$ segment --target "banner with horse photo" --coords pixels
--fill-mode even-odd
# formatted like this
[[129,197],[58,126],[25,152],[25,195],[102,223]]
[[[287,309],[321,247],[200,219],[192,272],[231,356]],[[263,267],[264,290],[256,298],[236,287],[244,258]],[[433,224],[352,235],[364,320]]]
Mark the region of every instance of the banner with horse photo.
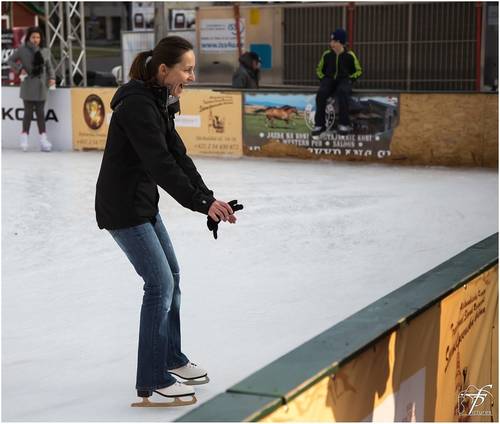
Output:
[[349,117],[352,129],[347,133],[340,132],[338,126],[338,102],[333,96],[328,99],[325,112],[326,130],[319,137],[313,138],[310,131],[313,129],[316,110],[315,92],[291,94],[273,93],[244,94],[244,146],[245,154],[259,156],[263,154],[275,156],[320,157],[330,156],[370,158],[381,159],[390,156],[390,146],[394,129],[399,124],[399,95],[390,96],[358,94],[351,95],[349,103]]

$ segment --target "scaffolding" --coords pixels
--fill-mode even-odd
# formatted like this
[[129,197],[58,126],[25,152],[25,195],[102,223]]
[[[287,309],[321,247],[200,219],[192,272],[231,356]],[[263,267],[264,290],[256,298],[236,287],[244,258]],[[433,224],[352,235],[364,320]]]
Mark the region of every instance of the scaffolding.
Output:
[[61,86],[87,86],[86,57],[84,13],[84,5],[82,1],[61,1],[57,2],[45,2],[46,40],[51,51],[56,73],[61,76]]

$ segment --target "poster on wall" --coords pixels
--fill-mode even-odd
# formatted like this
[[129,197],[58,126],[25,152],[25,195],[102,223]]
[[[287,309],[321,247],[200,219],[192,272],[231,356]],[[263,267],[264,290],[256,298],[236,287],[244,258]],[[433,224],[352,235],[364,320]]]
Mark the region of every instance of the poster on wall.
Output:
[[[238,50],[237,41],[237,36],[236,23],[234,19],[202,19],[200,27],[200,47],[202,52],[209,53],[218,53],[235,52]],[[241,45],[245,45],[245,19],[240,17],[239,28]]]
[[111,100],[116,90],[115,88],[76,88],[71,90],[73,134],[73,147],[78,150],[89,149],[104,149],[105,147],[107,134],[112,114],[112,111],[110,106]]
[[191,89],[184,92],[181,99],[181,114],[176,116],[175,121],[176,129],[183,140],[190,154],[221,156],[219,155],[242,156],[242,146],[241,93],[227,92],[223,93],[211,90],[201,90]]
[[189,30],[194,31],[196,28],[196,9],[169,9],[169,27],[170,31],[178,31]]
[[155,11],[154,6],[154,2],[132,2],[132,28],[135,32],[137,30],[154,29],[154,15]]
[[338,130],[338,104],[334,98],[328,98],[326,110],[326,122],[327,130],[317,139],[313,139],[311,131],[314,126],[315,107],[315,94],[296,94],[264,93],[262,94],[245,94],[244,105],[244,143],[249,152],[258,151],[269,142],[298,147],[318,156],[324,155],[372,157],[381,159],[390,156],[390,145],[394,129],[399,123],[399,97],[358,94],[351,96],[349,104],[349,115],[353,131],[344,134]]

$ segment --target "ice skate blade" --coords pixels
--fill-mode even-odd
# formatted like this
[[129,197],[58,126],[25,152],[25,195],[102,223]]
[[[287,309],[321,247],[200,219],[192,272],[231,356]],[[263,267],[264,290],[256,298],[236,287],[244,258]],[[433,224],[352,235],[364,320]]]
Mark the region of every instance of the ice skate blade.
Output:
[[205,376],[198,379],[188,380],[183,380],[182,383],[186,385],[200,385],[209,383],[210,380],[208,376]]
[[142,402],[132,403],[130,407],[169,407],[188,406],[196,403],[198,401],[194,395],[188,400],[184,400],[179,397],[172,398],[174,401],[166,402],[153,402],[149,401],[149,398],[143,398]]

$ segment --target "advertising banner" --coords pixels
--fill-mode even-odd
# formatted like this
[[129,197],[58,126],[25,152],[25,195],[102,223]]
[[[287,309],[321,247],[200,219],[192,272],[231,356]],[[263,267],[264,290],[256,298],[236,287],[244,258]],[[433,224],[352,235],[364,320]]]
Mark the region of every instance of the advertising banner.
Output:
[[[237,45],[236,24],[234,19],[202,19],[200,27],[200,47],[202,52],[209,53],[216,53],[237,52],[238,48]],[[245,44],[245,18],[240,18],[239,26],[240,26],[241,45]]]
[[110,103],[117,88],[99,88],[75,88],[71,90],[72,117],[73,127],[73,147],[78,150],[89,149],[104,149],[105,147],[107,134],[112,114]]
[[493,344],[492,333],[497,332],[498,296],[498,267],[494,267],[441,301],[441,338],[439,356],[435,421],[498,421],[498,376],[494,371],[492,361],[498,361],[498,347]]
[[14,52],[14,35],[11,29],[2,29],[2,43],[1,47],[2,63],[2,85],[8,85],[11,79],[9,74],[14,72],[10,70],[10,66],[7,64],[7,60]]
[[[48,138],[52,144],[55,151],[72,150],[71,136],[72,132],[71,97],[70,89],[62,88],[58,88],[55,90],[49,90],[46,104],[45,105],[45,114],[46,130]],[[22,122],[24,115],[24,108],[22,99],[19,98],[20,87],[2,87],[2,148],[12,148],[19,149],[19,139],[22,128]],[[29,150],[40,150],[39,143],[39,135],[36,120],[36,113],[34,113],[30,128],[29,141]]]
[[301,421],[369,422],[415,422],[430,421],[434,411],[433,395],[435,398],[435,368],[431,364],[436,361],[439,342],[439,306],[435,305],[405,327],[382,338],[341,367],[334,375],[326,377],[297,397],[262,420],[268,422]]
[[[298,94],[264,93],[262,94],[245,94],[244,105],[244,138],[246,150],[249,154],[256,153],[263,149],[278,145],[289,146],[289,152],[305,151],[307,156],[316,156],[331,155],[349,157],[366,157],[382,159],[391,155],[390,146],[394,129],[399,122],[399,96],[355,95],[351,96],[349,104],[349,112],[352,128],[350,133],[341,133],[338,129],[338,102],[333,98],[328,99],[326,110],[326,131],[317,139],[313,139],[311,131],[314,126],[315,106],[315,94]],[[286,149],[280,150],[286,153]]]
[[7,63],[7,59],[13,54],[15,50],[24,43],[27,27],[15,27],[12,29],[2,29],[2,43],[1,47],[2,59],[2,85],[19,85],[20,83],[19,75],[12,71]]
[[176,117],[175,122],[176,129],[183,140],[190,154],[219,156],[223,155],[242,156],[242,121],[241,117],[242,109],[241,93],[227,92],[227,93],[210,90],[189,89],[183,93],[180,102],[181,114]]
[[315,421],[370,422],[429,422],[498,421],[498,310],[498,265],[482,274],[364,350],[342,366],[333,375],[325,377],[296,397],[261,420],[265,422]]

